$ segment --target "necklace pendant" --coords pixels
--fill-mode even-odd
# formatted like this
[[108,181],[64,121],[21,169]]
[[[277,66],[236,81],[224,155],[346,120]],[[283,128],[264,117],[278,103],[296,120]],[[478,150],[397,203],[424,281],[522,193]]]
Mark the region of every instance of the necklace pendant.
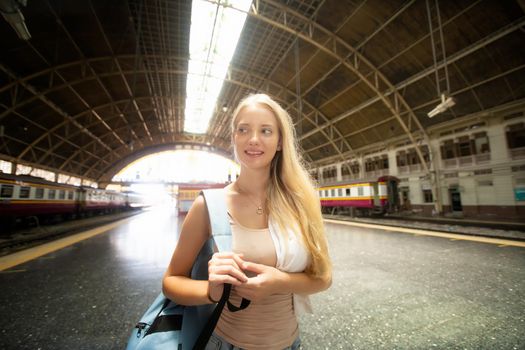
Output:
[[260,206],[258,207],[257,208],[256,212],[258,215],[262,215],[264,212],[263,208]]

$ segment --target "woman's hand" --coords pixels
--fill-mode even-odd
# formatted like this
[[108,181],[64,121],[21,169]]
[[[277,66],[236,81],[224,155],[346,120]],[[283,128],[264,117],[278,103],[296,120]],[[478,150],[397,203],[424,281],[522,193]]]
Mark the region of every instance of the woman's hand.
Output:
[[240,267],[245,263],[242,259],[242,254],[237,254],[230,252],[219,252],[214,254],[208,263],[208,279],[209,283],[208,288],[208,296],[214,301],[219,301],[223,292],[224,283],[228,283],[238,287],[249,280]]
[[270,295],[285,291],[281,290],[286,277],[286,273],[270,266],[248,262],[243,262],[240,266],[243,270],[253,272],[257,276],[248,278],[246,283],[243,283],[235,286],[236,292],[243,298],[253,301],[258,301]]

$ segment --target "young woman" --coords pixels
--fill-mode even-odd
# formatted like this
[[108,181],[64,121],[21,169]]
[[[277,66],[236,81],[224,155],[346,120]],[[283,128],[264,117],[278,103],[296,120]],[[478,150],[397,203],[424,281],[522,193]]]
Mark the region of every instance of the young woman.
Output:
[[327,289],[331,284],[331,268],[323,226],[319,199],[299,154],[291,118],[280,105],[263,93],[246,97],[235,110],[232,120],[232,139],[235,155],[241,167],[240,174],[236,181],[226,187],[226,202],[232,230],[232,252],[215,253],[209,264],[209,281],[197,281],[189,278],[192,263],[206,240],[210,237],[209,221],[204,199],[200,196],[196,199],[183,224],[179,241],[163,281],[163,290],[166,296],[182,305],[197,305],[216,302],[221,298],[224,282],[234,285],[230,299],[237,306],[243,297],[252,303],[244,310],[233,313],[225,308],[206,349],[298,349],[300,344],[297,316],[300,312],[310,310],[308,295]]

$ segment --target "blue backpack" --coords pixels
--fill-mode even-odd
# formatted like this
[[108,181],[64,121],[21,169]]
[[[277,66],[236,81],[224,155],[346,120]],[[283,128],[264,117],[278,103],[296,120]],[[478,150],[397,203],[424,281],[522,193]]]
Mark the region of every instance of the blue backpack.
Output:
[[[171,350],[204,349],[219,319],[223,308],[227,304],[230,311],[235,312],[245,308],[250,304],[249,300],[243,299],[239,308],[228,301],[232,285],[225,284],[222,296],[218,304],[214,305],[185,306],[179,305],[165,297],[161,292],[142,317],[133,330],[128,342],[126,350],[140,350],[167,349]],[[202,190],[211,223],[212,238],[206,241],[199,253],[192,267],[191,278],[199,280],[208,280],[208,262],[213,254],[215,243],[219,251],[231,251],[231,231],[226,209],[224,189]]]

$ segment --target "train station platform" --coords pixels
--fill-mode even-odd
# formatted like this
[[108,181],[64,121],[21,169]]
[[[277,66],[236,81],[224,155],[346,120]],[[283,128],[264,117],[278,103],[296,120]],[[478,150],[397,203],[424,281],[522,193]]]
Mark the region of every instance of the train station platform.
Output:
[[[404,233],[395,230],[378,230],[335,223],[325,223],[333,264],[333,284],[329,290],[312,296],[315,313],[300,316],[302,349],[525,349],[524,327],[525,323],[525,251],[523,247]],[[0,282],[3,288],[0,298],[1,349],[123,349],[133,326],[160,291],[161,279],[176,244],[181,220],[173,209],[166,208],[153,210],[128,218],[90,237],[41,256],[35,250],[34,260],[0,271]]]
[[382,217],[371,218],[365,217],[356,217],[352,218],[347,215],[324,215],[325,218],[332,220],[338,220],[362,223],[367,223],[404,228],[411,228],[467,235],[509,239],[514,240],[525,241],[525,222],[515,221],[503,221],[487,220],[467,218],[431,217],[426,216],[395,214]]

